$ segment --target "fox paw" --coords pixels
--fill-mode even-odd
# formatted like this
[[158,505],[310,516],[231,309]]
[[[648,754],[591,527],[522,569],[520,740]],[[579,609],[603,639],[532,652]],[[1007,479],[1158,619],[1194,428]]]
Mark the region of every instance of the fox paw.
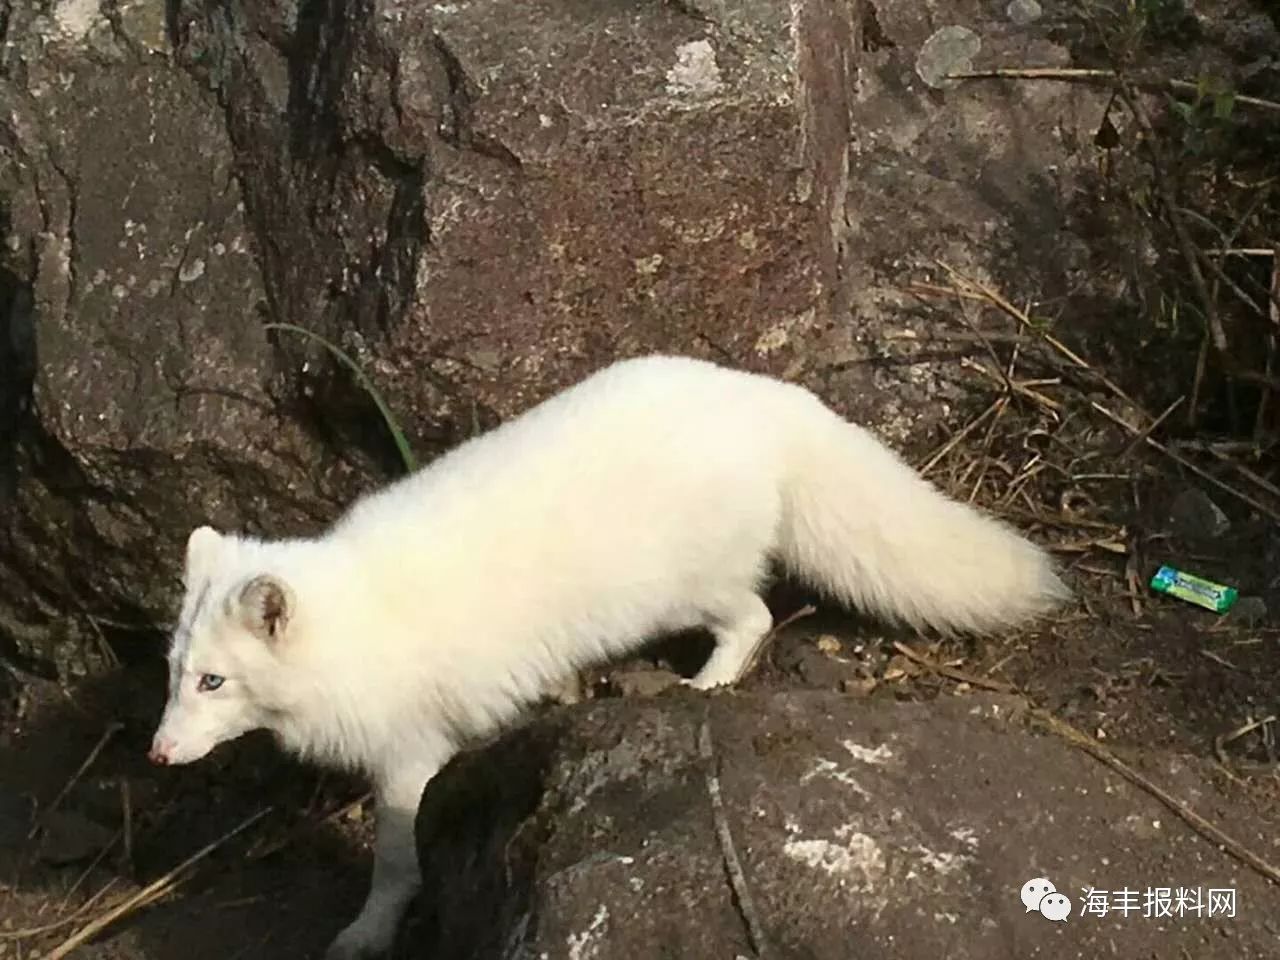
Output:
[[389,929],[362,922],[358,919],[342,931],[335,939],[326,952],[323,960],[374,960],[388,953],[394,940],[395,928],[393,924]]
[[732,686],[735,682],[732,678],[710,677],[702,677],[697,675],[691,678],[681,678],[679,682],[684,687],[704,692],[716,692]]

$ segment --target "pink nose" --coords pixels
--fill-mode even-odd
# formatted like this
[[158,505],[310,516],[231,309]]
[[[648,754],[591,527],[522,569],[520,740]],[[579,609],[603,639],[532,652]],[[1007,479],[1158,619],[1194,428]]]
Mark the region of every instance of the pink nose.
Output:
[[154,764],[163,766],[170,763],[169,755],[166,747],[158,742],[153,744],[148,754],[148,759]]

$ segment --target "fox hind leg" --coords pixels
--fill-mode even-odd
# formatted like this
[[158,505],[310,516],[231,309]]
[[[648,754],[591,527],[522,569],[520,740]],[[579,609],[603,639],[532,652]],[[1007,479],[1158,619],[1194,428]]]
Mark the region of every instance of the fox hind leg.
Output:
[[702,690],[734,683],[772,626],[772,615],[763,600],[753,590],[734,595],[731,603],[715,610],[709,618],[707,625],[715,640],[713,652],[702,668],[687,684]]

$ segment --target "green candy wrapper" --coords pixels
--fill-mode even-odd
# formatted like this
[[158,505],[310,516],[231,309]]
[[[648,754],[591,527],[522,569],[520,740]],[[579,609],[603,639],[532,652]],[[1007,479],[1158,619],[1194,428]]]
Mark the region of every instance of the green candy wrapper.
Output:
[[1149,584],[1154,591],[1170,595],[1218,613],[1224,613],[1234,604],[1238,596],[1236,588],[1223,585],[1178,570],[1170,566],[1166,565],[1160,567]]

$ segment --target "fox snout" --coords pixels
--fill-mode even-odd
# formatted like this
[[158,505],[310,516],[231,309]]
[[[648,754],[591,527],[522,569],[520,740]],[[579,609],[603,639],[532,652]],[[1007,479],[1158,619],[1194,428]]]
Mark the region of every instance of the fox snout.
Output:
[[181,766],[200,760],[219,744],[239,736],[248,728],[242,724],[228,722],[227,718],[178,706],[170,705],[155,730],[147,756],[151,763],[162,766]]
[[206,738],[196,735],[183,724],[174,722],[174,717],[167,711],[154,731],[147,757],[152,764],[159,766],[175,766],[185,764],[204,755],[213,744],[204,745]]
[[158,767],[168,767],[169,763],[169,750],[168,745],[163,745],[157,740],[147,752],[147,758]]
[[156,765],[163,766],[170,765],[172,761],[173,744],[168,738],[155,737],[147,755],[150,762]]

